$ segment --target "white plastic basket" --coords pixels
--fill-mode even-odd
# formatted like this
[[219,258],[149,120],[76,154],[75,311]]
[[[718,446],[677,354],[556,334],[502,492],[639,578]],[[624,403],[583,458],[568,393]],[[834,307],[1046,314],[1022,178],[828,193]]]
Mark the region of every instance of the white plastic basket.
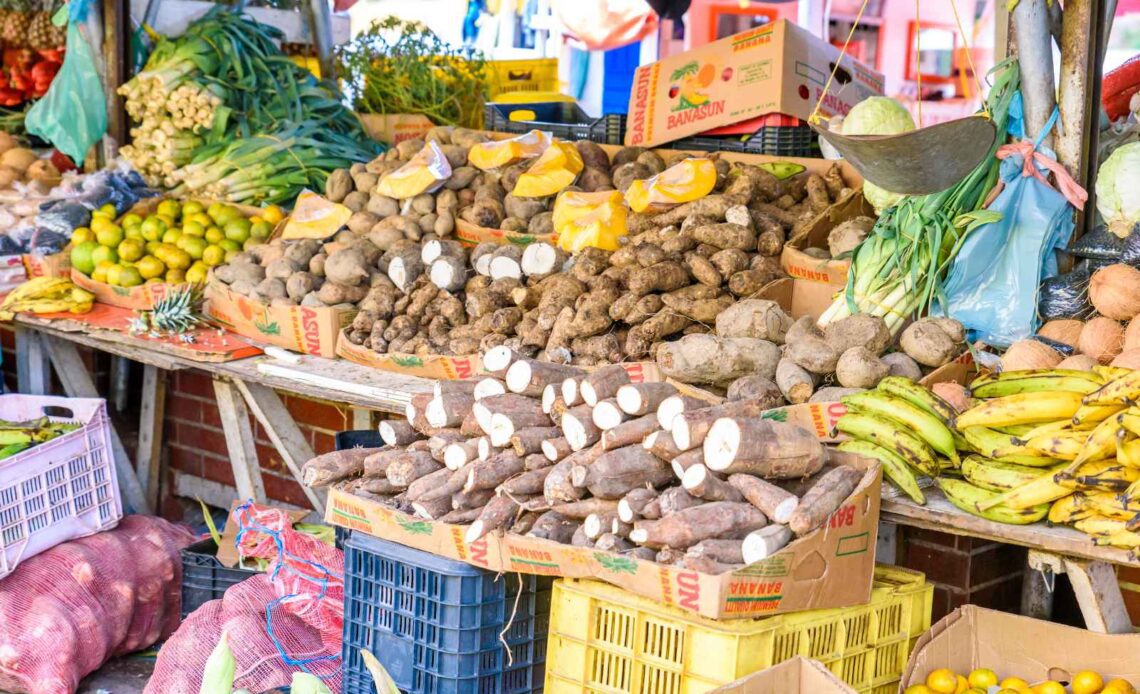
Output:
[[0,396],[0,420],[23,421],[47,416],[54,421],[80,422],[83,427],[0,461],[0,579],[12,572],[20,562],[65,541],[103,531],[115,526],[122,517],[122,507],[115,473],[109,421],[104,400],[11,394]]

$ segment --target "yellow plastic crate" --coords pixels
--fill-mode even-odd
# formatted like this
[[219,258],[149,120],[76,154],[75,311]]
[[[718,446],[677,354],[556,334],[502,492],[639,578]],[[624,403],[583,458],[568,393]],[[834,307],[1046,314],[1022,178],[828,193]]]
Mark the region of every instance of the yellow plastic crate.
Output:
[[489,79],[487,101],[495,101],[499,95],[514,92],[561,92],[558,76],[558,60],[554,58],[543,59],[488,61]]
[[930,626],[933,587],[925,582],[924,574],[892,566],[877,566],[871,600],[867,605],[787,614],[751,620],[716,621],[695,615],[638,596],[608,584],[589,580],[559,579],[554,585],[546,667],[545,693],[552,694],[599,692],[610,694],[698,694],[799,655],[819,660],[839,677],[864,694],[895,692],[915,639]]

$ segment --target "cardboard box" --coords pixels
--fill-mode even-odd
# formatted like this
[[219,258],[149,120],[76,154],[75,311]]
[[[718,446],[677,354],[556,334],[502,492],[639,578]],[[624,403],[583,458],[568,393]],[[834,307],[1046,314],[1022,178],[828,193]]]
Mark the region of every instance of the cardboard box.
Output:
[[43,277],[70,277],[70,253],[66,251],[48,255],[28,254],[21,256],[28,278]]
[[711,694],[857,694],[855,690],[837,678],[824,666],[818,661],[800,656],[796,656],[777,665],[752,674],[712,690]]
[[174,290],[185,288],[186,284],[147,283],[133,287],[120,287],[96,281],[73,267],[70,271],[71,280],[75,285],[92,293],[97,302],[133,310],[152,310],[157,302]]
[[900,694],[909,686],[923,683],[929,671],[944,667],[964,675],[976,668],[991,668],[1001,678],[1017,676],[1032,684],[1049,679],[1068,681],[1073,674],[1086,669],[1098,672],[1106,680],[1121,678],[1140,687],[1140,634],[1103,634],[1026,617],[965,605],[943,618],[918,639],[900,683]]
[[212,281],[207,284],[205,313],[223,323],[227,329],[261,343],[270,344],[306,354],[328,357],[336,356],[337,339],[341,330],[353,320],[357,311],[324,307],[318,308],[298,306],[268,306],[233,292],[223,283]]
[[859,216],[876,217],[873,208],[865,200],[860,189],[850,193],[814,219],[812,223],[787,240],[780,257],[781,268],[790,276],[798,280],[799,287],[791,309],[791,314],[797,318],[803,315],[820,316],[830,306],[837,294],[845,291],[850,259],[837,260],[816,258],[804,252],[806,248],[813,247],[827,249],[827,235],[841,223]]
[[849,606],[868,602],[871,593],[881,491],[881,470],[878,461],[833,452],[834,459],[864,471],[862,482],[823,527],[799,539],[767,559],[730,573],[713,576],[678,567],[667,566],[588,548],[575,547],[537,538],[493,533],[469,545],[463,540],[467,526],[451,525],[414,518],[382,504],[335,489],[330,490],[326,522],[494,571],[599,579],[654,600],[712,618],[747,618],[814,609]]
[[427,117],[421,114],[366,114],[358,114],[367,134],[374,140],[394,145],[403,141],[422,137],[435,126]]
[[819,110],[823,117],[847,113],[852,106],[868,96],[883,94],[884,77],[787,20],[779,20],[636,69],[629,104],[625,141],[626,145],[652,146],[773,112],[787,114],[807,121],[820,97],[833,67],[838,60],[840,67]]

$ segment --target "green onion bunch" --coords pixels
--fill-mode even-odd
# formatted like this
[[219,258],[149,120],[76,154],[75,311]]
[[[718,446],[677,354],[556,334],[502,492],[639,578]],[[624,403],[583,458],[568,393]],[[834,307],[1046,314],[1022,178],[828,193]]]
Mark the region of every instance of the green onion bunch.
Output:
[[1000,161],[995,157],[997,149],[1004,143],[1010,105],[1019,87],[1019,68],[1015,59],[1009,59],[993,67],[988,78],[992,81],[986,104],[998,134],[987,156],[965,179],[949,189],[929,195],[904,197],[898,204],[883,213],[867,238],[854,250],[845,293],[834,302],[818,321],[821,327],[852,314],[865,313],[882,317],[893,334],[897,333],[908,319],[920,312],[927,312],[941,290],[941,283],[968,233],[983,225],[1000,219],[1000,214],[983,210],[987,197],[998,181]]

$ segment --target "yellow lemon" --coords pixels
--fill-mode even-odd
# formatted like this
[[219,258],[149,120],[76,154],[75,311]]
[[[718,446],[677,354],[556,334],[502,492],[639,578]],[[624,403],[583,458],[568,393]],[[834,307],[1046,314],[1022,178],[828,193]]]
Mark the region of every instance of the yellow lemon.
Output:
[[136,239],[141,242],[145,242],[145,239],[142,234],[140,226],[123,226],[125,239]]
[[112,264],[106,271],[106,283],[112,286],[120,286],[120,279],[124,268],[119,264]]
[[217,244],[226,239],[223,231],[214,225],[205,230],[204,237],[207,242],[213,244]]
[[224,225],[223,229],[226,238],[234,241],[238,243],[243,243],[250,238],[251,225],[248,220],[241,218],[229,219]]
[[74,244],[78,244],[96,240],[95,235],[89,227],[78,227],[72,232],[71,241]]
[[175,229],[167,229],[162,235],[161,239],[163,243],[170,244],[177,244],[178,240],[182,237],[182,233]]
[[208,244],[204,239],[191,236],[184,236],[181,240],[181,248],[189,254],[192,259],[197,260],[201,259]]
[[115,205],[108,202],[96,210],[102,215],[109,218],[113,218],[117,215],[117,211]]
[[120,259],[125,261],[132,262],[136,261],[145,255],[145,246],[144,242],[138,239],[131,239],[129,238],[122,241],[117,248]]
[[187,217],[193,215],[200,214],[204,211],[204,207],[202,203],[198,201],[190,200],[192,201],[187,201],[182,204],[182,214]]
[[957,685],[956,686],[955,694],[964,694],[970,689],[970,685],[966,677],[964,677],[961,675],[957,675],[956,678]]
[[[117,247],[121,243],[124,238],[124,233],[121,228],[112,224],[106,225],[99,225],[100,229],[96,230],[96,238],[99,244],[111,248]],[[93,220],[93,229],[96,226]]]
[[1010,689],[1019,690],[1028,688],[1028,682],[1018,677],[1008,677],[1000,681],[999,686],[1004,689]]
[[96,267],[102,262],[106,261],[113,264],[118,262],[119,258],[115,248],[104,245],[101,245],[91,251],[91,258]]
[[140,225],[143,220],[141,216],[135,213],[127,213],[120,220],[122,226],[133,226]]
[[255,238],[261,240],[267,240],[273,231],[273,227],[268,223],[263,221],[252,224],[250,230],[250,234],[251,238]]
[[1104,688],[1101,694],[1136,694],[1135,688],[1128,681],[1121,679],[1113,679],[1106,683]]
[[152,255],[147,255],[140,259],[136,265],[140,274],[144,279],[148,280],[161,277],[166,271],[165,265],[156,257]]
[[173,249],[167,253],[167,255],[163,260],[168,267],[172,269],[184,271],[190,267],[193,259],[185,250],[177,249]]
[[931,690],[923,684],[919,684],[917,685],[913,685],[904,690],[903,694],[932,694]]
[[958,690],[958,676],[947,668],[941,668],[935,670],[928,674],[926,681],[926,685],[930,690],[936,694],[955,694]]
[[1070,685],[1073,694],[1097,694],[1104,688],[1104,682],[1102,677],[1094,671],[1085,670],[1079,672],[1074,675]]
[[973,687],[985,690],[987,688],[998,684],[998,679],[993,670],[982,668],[973,670],[968,677],[969,684]]
[[180,269],[170,269],[166,272],[165,279],[166,282],[172,284],[179,284],[185,282],[185,272]]
[[148,241],[159,241],[162,237],[166,230],[166,225],[162,220],[156,217],[150,217],[139,225],[140,230],[144,239]]
[[166,216],[172,219],[176,219],[182,214],[182,208],[179,202],[170,198],[159,203],[157,207],[157,213],[160,215]]
[[276,205],[270,205],[263,209],[260,215],[265,221],[274,226],[284,219],[285,215],[283,209]]
[[137,267],[130,266],[122,268],[119,274],[119,285],[125,287],[134,287],[143,284],[143,279]]
[[1030,690],[1035,694],[1067,694],[1064,685],[1055,681],[1049,680],[1033,686]]
[[213,267],[222,264],[225,259],[226,250],[218,245],[209,245],[204,250],[202,254],[202,259],[208,267]]
[[206,281],[208,273],[208,267],[203,264],[195,263],[185,273],[185,280],[191,283],[200,284]]

